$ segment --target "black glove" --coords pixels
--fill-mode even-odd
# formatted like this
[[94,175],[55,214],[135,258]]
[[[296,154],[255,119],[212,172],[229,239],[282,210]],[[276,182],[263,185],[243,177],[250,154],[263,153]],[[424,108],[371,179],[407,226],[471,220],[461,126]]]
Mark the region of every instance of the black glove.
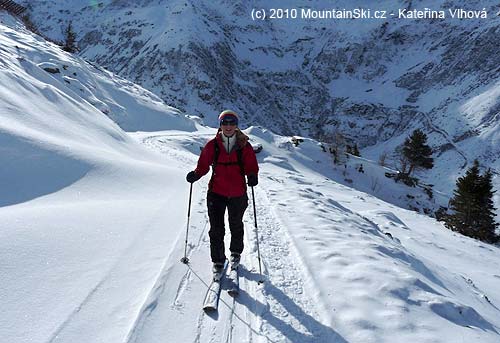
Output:
[[194,172],[196,171],[190,171],[186,176],[186,178],[187,182],[192,183],[193,183],[199,179],[200,177]]
[[258,176],[255,174],[251,174],[247,176],[248,181],[248,185],[251,187],[253,187],[257,185],[258,183]]

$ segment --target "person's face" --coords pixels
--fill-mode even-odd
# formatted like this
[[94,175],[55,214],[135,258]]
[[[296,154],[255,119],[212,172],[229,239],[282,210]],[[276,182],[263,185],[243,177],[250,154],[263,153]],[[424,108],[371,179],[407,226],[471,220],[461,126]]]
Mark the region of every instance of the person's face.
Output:
[[231,137],[235,132],[237,125],[236,127],[236,122],[233,120],[223,120],[221,124],[221,127],[224,135],[228,137]]

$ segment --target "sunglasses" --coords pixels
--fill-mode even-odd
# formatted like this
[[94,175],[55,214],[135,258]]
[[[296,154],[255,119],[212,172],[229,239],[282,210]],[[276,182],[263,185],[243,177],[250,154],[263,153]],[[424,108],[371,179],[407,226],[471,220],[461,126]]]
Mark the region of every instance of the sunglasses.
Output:
[[222,126],[236,126],[236,121],[232,120],[223,120],[221,123]]

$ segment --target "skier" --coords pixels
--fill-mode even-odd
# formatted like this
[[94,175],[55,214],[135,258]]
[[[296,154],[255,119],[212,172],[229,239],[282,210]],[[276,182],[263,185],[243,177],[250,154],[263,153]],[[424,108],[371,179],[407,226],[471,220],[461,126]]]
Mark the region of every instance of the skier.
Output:
[[207,195],[207,203],[210,226],[209,234],[211,259],[213,263],[214,280],[220,278],[226,261],[224,242],[225,228],[224,219],[226,207],[228,211],[228,218],[231,235],[230,248],[230,258],[231,268],[237,268],[243,248],[243,237],[244,233],[243,216],[248,204],[248,197],[246,191],[245,174],[248,181],[248,185],[252,187],[258,185],[258,173],[259,169],[255,154],[252,147],[248,141],[248,137],[238,128],[238,116],[234,111],[224,110],[218,117],[220,126],[216,136],[206,144],[201,153],[195,170],[188,173],[185,179],[190,183],[195,182],[207,173],[212,165],[212,172]]

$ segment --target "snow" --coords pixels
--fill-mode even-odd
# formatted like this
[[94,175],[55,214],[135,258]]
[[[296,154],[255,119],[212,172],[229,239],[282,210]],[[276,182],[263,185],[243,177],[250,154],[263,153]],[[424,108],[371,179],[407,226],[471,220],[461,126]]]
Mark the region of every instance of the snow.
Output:
[[358,80],[354,78],[343,76],[331,82],[329,91],[337,97],[348,99],[354,102],[372,104],[388,104],[393,107],[397,107],[400,99],[408,97],[410,91],[397,87],[388,85],[384,86],[380,84],[367,82],[364,80]]
[[[210,280],[209,241],[206,207],[207,175],[194,184],[187,250],[189,265],[182,264],[189,191],[184,175],[195,166],[200,149],[217,131],[199,124],[199,118],[184,117],[144,89],[63,52],[17,27],[16,31],[8,18],[9,26],[0,23],[0,278],[0,335],[5,342],[206,342],[215,341],[256,342],[498,342],[500,336],[499,249],[449,231],[434,219],[402,208],[409,194],[426,205],[438,205],[441,199],[427,200],[421,190],[405,187],[384,176],[388,170],[367,159],[349,157],[344,166],[333,167],[330,154],[323,150],[320,143],[306,138],[296,147],[290,139],[260,127],[245,128],[253,143],[261,144],[259,185],[255,189],[257,230],[254,223],[252,193],[244,220],[246,232],[238,298],[232,298],[223,289],[218,313],[206,314],[200,309]],[[265,284],[259,285],[256,237],[258,236]],[[59,65],[60,74],[50,74],[42,68]],[[365,173],[356,171],[362,163]]]
[[461,111],[468,120],[470,120],[472,125],[477,126],[484,123],[485,119],[484,117],[488,115],[491,111],[493,106],[497,103],[497,101],[500,96],[500,83],[496,83],[496,84],[480,94],[470,99],[463,104],[460,108]]

